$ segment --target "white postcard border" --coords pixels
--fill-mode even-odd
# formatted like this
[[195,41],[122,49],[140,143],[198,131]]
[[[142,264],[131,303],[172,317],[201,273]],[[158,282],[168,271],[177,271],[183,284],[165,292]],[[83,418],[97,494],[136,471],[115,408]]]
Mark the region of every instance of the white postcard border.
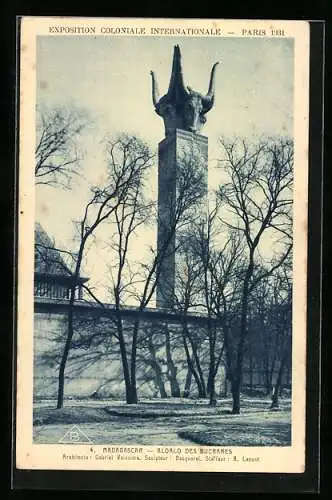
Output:
[[[213,20],[139,19],[101,19],[24,17],[21,22],[20,71],[19,203],[18,228],[17,374],[16,431],[16,465],[17,469],[100,470],[131,470],[245,472],[304,472],[305,462],[305,390],[306,368],[306,318],[307,230],[308,162],[309,86],[309,23],[304,21]],[[294,142],[295,146],[294,187],[294,285],[292,364],[293,369],[292,410],[292,445],[288,447],[229,447],[231,454],[224,453],[225,461],[179,460],[176,456],[191,457],[190,449],[206,449],[211,447],[194,446],[182,447],[180,453],[168,452],[166,461],[158,458],[157,447],[136,446],[144,451],[137,454],[142,460],[117,458],[109,459],[95,458],[106,454],[103,448],[121,448],[108,445],[64,445],[36,444],[32,443],[33,325],[33,281],[34,195],[34,174],[35,112],[36,90],[36,35],[73,36],[72,27],[95,27],[95,33],[75,33],[87,36],[129,36],[115,31],[123,26],[132,29],[145,28],[145,33],[139,33],[135,36],[157,36],[150,30],[155,26],[165,30],[173,28],[183,28],[187,30],[204,29],[212,31],[210,36],[234,37],[271,36],[272,30],[283,30],[284,36],[295,39],[294,94]],[[53,32],[54,26],[67,27],[69,31]],[[267,35],[253,35],[253,30],[265,30]],[[101,33],[101,27],[113,29],[114,33]],[[253,459],[242,462],[241,456]],[[206,36],[199,34],[176,36]],[[165,32],[161,36],[174,36]],[[66,460],[65,455],[74,457]]]

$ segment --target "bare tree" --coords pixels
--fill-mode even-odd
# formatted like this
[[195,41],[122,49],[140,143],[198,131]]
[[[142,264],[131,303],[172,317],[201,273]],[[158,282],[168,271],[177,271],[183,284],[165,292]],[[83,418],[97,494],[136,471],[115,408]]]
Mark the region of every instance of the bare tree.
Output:
[[154,322],[144,325],[144,335],[141,336],[140,347],[138,354],[138,360],[145,365],[144,373],[146,373],[146,366],[153,374],[153,380],[157,390],[159,393],[161,398],[166,398],[168,397],[165,385],[164,368],[165,364],[163,355],[165,344],[164,338],[159,334],[163,326],[160,321],[158,322]]
[[[111,215],[117,214],[124,199],[128,199],[129,193],[134,193],[140,183],[142,167],[152,159],[147,147],[136,139],[125,136],[120,136],[113,142],[122,152],[121,157],[115,158],[108,164],[108,176],[105,185],[101,187],[95,186],[91,188],[89,200],[84,208],[82,219],[76,223],[78,232],[77,252],[59,250],[64,254],[68,255],[71,260],[71,284],[67,309],[67,332],[59,368],[59,379],[57,408],[63,407],[65,376],[65,370],[74,335],[74,307],[77,297],[76,291],[79,283],[83,286],[80,282],[80,275],[83,258],[89,241],[99,227],[109,219]],[[84,289],[90,289],[85,284]]]
[[83,154],[79,151],[78,140],[88,123],[87,113],[80,109],[73,107],[63,107],[51,108],[43,106],[39,106],[36,111],[37,113],[37,134],[35,154],[35,181],[37,185],[58,186],[69,187],[72,176],[79,173],[80,162]]
[[[220,186],[218,195],[224,209],[225,214],[221,219],[226,226],[241,235],[244,243],[246,261],[243,270],[241,292],[241,301],[239,315],[238,334],[233,346],[235,353],[235,367],[233,371],[231,383],[233,402],[233,413],[240,413],[240,394],[242,379],[245,342],[248,334],[248,308],[251,294],[259,282],[267,276],[273,274],[283,263],[291,253],[292,245],[292,217],[291,213],[292,199],[293,164],[293,144],[291,140],[285,139],[267,140],[250,145],[244,140],[236,140],[230,143],[223,139],[220,141],[223,151],[223,158],[222,162],[224,170],[228,176],[228,181]],[[270,260],[270,265],[258,266],[263,260],[264,240],[267,236],[274,240],[273,248],[269,246],[271,255],[264,258]]]
[[278,408],[279,404],[279,395],[281,390],[284,371],[291,358],[291,349],[292,301],[292,285],[289,273],[289,267],[285,265],[278,269],[274,283],[274,289],[272,315],[273,323],[275,327],[276,341],[276,346],[279,364],[275,384],[273,388],[271,408]]
[[[220,336],[221,330],[217,327],[214,304],[214,277],[212,272],[217,256],[213,243],[213,238],[216,227],[214,223],[218,212],[218,203],[215,208],[208,213],[205,221],[203,220],[198,226],[197,230],[191,239],[194,253],[200,265],[200,269],[201,289],[203,305],[206,316],[206,328],[209,347],[209,367],[206,391],[210,398],[210,405],[215,407],[216,403],[215,380],[220,363],[223,351],[223,340]],[[215,353],[219,351],[218,355]]]
[[[112,220],[112,233],[109,245],[115,256],[115,263],[109,267],[112,284],[111,293],[115,308],[116,337],[119,343],[126,391],[126,399],[128,403],[136,402],[136,381],[135,377],[136,371],[134,360],[136,361],[136,354],[138,327],[134,329],[131,345],[131,362],[128,358],[128,343],[122,310],[122,308],[132,289],[139,281],[136,271],[132,271],[131,267],[128,261],[128,253],[132,237],[136,234],[138,229],[150,220],[153,203],[145,197],[144,193],[147,175],[152,165],[153,155],[147,145],[136,138],[125,136],[120,141],[108,140],[106,147],[109,160],[109,169],[117,171],[120,165],[134,164],[136,168],[136,174],[135,181],[125,193],[114,210]],[[90,290],[90,295],[102,306],[101,302]]]
[[[185,233],[188,225],[193,224],[199,215],[195,214],[195,210],[199,206],[206,191],[205,174],[201,163],[195,152],[189,152],[185,151],[177,165],[177,188],[175,192],[170,192],[168,207],[169,213],[163,214],[167,223],[164,227],[162,237],[156,250],[151,247],[151,259],[149,263],[142,265],[143,276],[143,285],[142,292],[137,296],[139,304],[137,320],[134,327],[133,340],[136,344],[131,358],[132,374],[135,375],[135,361],[137,342],[137,337],[141,318],[141,314],[150,302],[156,290],[157,285],[161,277],[163,263],[174,253],[179,251],[184,241],[180,234]],[[172,360],[171,349],[170,331],[166,326],[166,343],[168,374],[173,396],[180,396],[180,390],[176,378],[176,367]],[[135,384],[134,392],[137,400],[136,383]],[[175,245],[172,244],[175,239]]]
[[180,256],[180,263],[177,269],[176,277],[175,298],[175,308],[178,312],[181,318],[182,334],[182,340],[187,362],[188,368],[186,395],[189,395],[189,381],[192,375],[196,383],[199,397],[206,398],[206,385],[201,364],[201,358],[199,354],[199,348],[205,338],[205,328],[200,329],[196,328],[192,330],[189,325],[189,313],[196,310],[201,307],[202,284],[201,280],[202,266],[194,252],[193,253],[192,240],[193,234],[187,236],[186,242],[181,249]]
[[260,371],[260,382],[264,385],[265,395],[270,395],[272,390],[274,373],[276,367],[278,351],[276,347],[277,342],[275,328],[272,320],[273,282],[274,276],[268,276],[259,283],[253,292],[249,307],[250,312],[248,326],[249,334],[246,342],[248,353],[248,367],[250,383],[250,388],[252,391],[253,386],[254,370]]
[[[191,227],[191,232],[187,235],[186,244],[182,253],[184,263],[183,270],[177,281],[177,308],[180,312],[182,318],[184,347],[187,357],[188,366],[192,372],[198,387],[198,392],[201,397],[209,396],[210,405],[214,406],[216,402],[215,380],[220,367],[224,362],[225,354],[229,364],[228,372],[231,373],[231,360],[230,349],[225,351],[225,346],[229,344],[229,332],[234,320],[234,308],[238,303],[237,280],[241,258],[241,247],[234,231],[220,233],[222,228],[218,220],[219,214],[219,206],[218,201],[214,208],[207,213],[205,219],[201,220],[195,227]],[[188,326],[188,313],[190,309],[203,312],[206,319],[205,326],[200,329],[200,340]],[[205,360],[205,351],[199,356],[197,346],[207,341],[208,346],[208,360]],[[208,366],[207,380],[205,381],[203,370],[204,365]]]
[[209,268],[209,272],[211,276],[210,306],[222,329],[222,344],[219,353],[216,365],[216,371],[222,361],[225,368],[225,386],[227,390],[227,381],[233,382],[234,364],[235,358],[233,346],[236,333],[239,314],[239,308],[241,283],[243,263],[243,247],[240,239],[235,231],[231,230],[229,233],[225,232],[222,244],[215,248],[210,258]]
[[[204,173],[199,167],[195,158],[186,156],[177,164],[177,191],[169,200],[169,212],[162,240],[157,249],[151,246],[149,262],[132,262],[129,253],[129,248],[133,243],[133,238],[139,227],[143,224],[150,223],[152,216],[156,221],[157,213],[155,205],[143,197],[144,190],[145,170],[140,170],[141,177],[134,190],[122,199],[114,213],[113,222],[115,229],[112,234],[112,240],[110,244],[116,258],[111,270],[112,284],[112,298],[115,304],[116,312],[117,336],[120,347],[126,391],[126,400],[128,404],[137,403],[136,366],[142,320],[143,313],[153,299],[160,276],[163,262],[179,247],[180,241],[174,248],[172,244],[176,235],[192,221],[192,212],[195,205],[200,202],[202,194],[205,190],[204,179]],[[136,316],[129,335],[125,335],[123,328],[123,311],[129,296],[136,302]],[[111,162],[115,162],[112,155],[114,145],[110,144]],[[168,364],[170,364],[170,352],[168,352]],[[101,301],[94,297],[101,305]]]
[[[278,394],[281,392],[284,371],[290,369],[291,325],[292,286],[291,279],[291,263],[286,261],[273,274],[266,277],[256,286],[251,295],[249,304],[248,325],[248,334],[245,345],[245,369],[250,379],[246,378],[245,384],[250,386],[251,391],[253,387],[253,379],[259,385],[264,387],[266,396],[274,395],[274,389],[278,384]],[[279,371],[281,378],[277,385]],[[285,354],[285,360],[282,362]]]

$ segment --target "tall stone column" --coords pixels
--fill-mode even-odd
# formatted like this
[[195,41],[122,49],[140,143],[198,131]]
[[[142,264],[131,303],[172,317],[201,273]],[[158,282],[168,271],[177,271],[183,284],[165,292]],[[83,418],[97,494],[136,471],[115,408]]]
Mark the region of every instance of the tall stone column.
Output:
[[[206,121],[206,115],[212,108],[214,104],[215,73],[218,62],[214,64],[211,70],[209,86],[205,95],[195,91],[184,83],[180,48],[177,44],[174,48],[171,76],[167,93],[160,98],[155,74],[151,70],[152,84],[152,100],[156,113],[163,119],[165,128],[165,139],[159,143],[158,196],[158,248],[161,259],[159,268],[160,274],[156,294],[156,301],[157,307],[170,308],[174,307],[174,297],[177,263],[177,244],[178,232],[170,232],[178,192],[181,157],[185,151],[190,153],[192,167],[197,168],[206,173],[205,183],[207,187],[208,141],[207,137],[199,134]],[[202,200],[193,207],[194,215],[197,221],[197,214],[206,214],[207,199],[204,195]]]
[[[183,153],[188,151],[191,156],[191,164],[192,168],[201,168],[205,173],[205,183],[207,187],[208,159],[208,138],[202,135],[180,129],[175,129],[173,133],[169,134],[166,138],[159,143],[158,186],[158,250],[159,254],[163,254],[163,249],[167,247],[166,254],[162,261],[160,268],[160,276],[156,293],[156,303],[157,307],[166,308],[172,308],[174,305],[174,297],[176,276],[177,256],[176,252],[177,240],[177,232],[170,239],[170,229],[172,225],[173,208],[177,201],[178,185],[179,162],[183,160]],[[207,205],[207,197],[205,196],[197,206],[197,210],[203,215],[204,209]]]

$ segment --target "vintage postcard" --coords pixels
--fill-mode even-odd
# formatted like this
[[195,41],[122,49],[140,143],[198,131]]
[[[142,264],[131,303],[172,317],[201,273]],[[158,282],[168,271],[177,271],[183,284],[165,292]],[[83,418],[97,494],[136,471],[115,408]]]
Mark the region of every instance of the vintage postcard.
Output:
[[19,21],[19,170],[16,443],[16,468],[23,469],[302,473],[305,467],[307,212],[308,196],[309,25],[306,21],[280,21],[24,17]]

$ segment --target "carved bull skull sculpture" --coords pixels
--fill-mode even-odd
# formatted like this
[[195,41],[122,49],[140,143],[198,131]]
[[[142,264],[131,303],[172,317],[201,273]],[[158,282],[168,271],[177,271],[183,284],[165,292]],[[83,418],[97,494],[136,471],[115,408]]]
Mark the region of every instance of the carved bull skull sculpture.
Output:
[[184,85],[182,69],[180,48],[177,44],[174,48],[173,63],[171,77],[168,92],[164,96],[159,99],[159,94],[155,74],[151,70],[152,82],[152,98],[156,113],[163,118],[165,127],[165,136],[169,135],[177,128],[195,133],[199,133],[206,120],[205,114],[213,107],[214,101],[215,73],[216,67],[219,63],[215,63],[212,68],[208,92],[205,96]]

